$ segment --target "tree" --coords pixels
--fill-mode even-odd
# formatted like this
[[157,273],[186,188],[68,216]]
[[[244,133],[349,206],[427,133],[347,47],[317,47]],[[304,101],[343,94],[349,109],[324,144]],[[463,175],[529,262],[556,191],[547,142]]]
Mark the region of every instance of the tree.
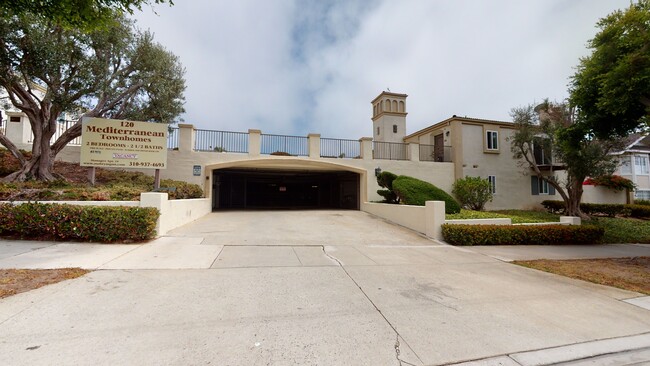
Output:
[[169,0],[0,0],[0,16],[5,18],[17,15],[22,15],[31,14],[40,17],[44,20],[51,21],[67,28],[73,28],[91,30],[101,26],[106,26],[108,22],[114,20],[115,12],[122,14],[127,13],[132,15],[135,9],[141,10],[143,5],[168,3],[173,6],[173,1]]
[[624,136],[640,126],[647,125],[650,114],[650,0],[639,0],[624,11],[617,11],[600,20],[597,25],[600,29],[599,33],[589,42],[589,46],[593,51],[591,55],[581,59],[576,73],[573,77],[570,89],[570,102],[579,109],[584,121],[593,131],[598,138],[605,139],[611,135]]
[[477,177],[469,177],[469,176],[455,181],[452,187],[452,193],[456,197],[463,207],[478,211],[482,211],[486,203],[492,201],[493,198],[492,187],[488,179]]
[[[33,133],[32,158],[28,160],[5,135],[0,134],[0,142],[20,161],[21,169],[4,180],[24,180],[28,179],[53,180],[52,168],[55,156],[72,140],[81,135],[81,117],[94,117],[137,120],[167,123],[174,122],[183,111],[185,82],[183,77],[184,70],[177,57],[155,42],[150,32],[139,32],[132,22],[117,14],[110,26],[89,32],[65,28],[30,15],[0,19],[0,88],[4,90],[13,106],[26,114],[29,119]],[[77,123],[60,136],[55,142],[50,143],[57,126],[57,120],[64,111],[79,117]]]
[[[583,192],[583,183],[586,178],[610,174],[616,169],[617,161],[610,153],[622,147],[622,139],[613,138],[607,139],[597,139],[591,132],[589,125],[582,120],[580,115],[565,103],[553,103],[547,101],[535,107],[531,105],[513,109],[510,114],[517,129],[511,140],[511,150],[525,172],[546,182],[558,192],[565,203],[566,214],[589,219],[579,208]],[[540,150],[546,150],[553,160],[545,159],[540,161]],[[563,178],[554,176],[554,170],[564,169]]]

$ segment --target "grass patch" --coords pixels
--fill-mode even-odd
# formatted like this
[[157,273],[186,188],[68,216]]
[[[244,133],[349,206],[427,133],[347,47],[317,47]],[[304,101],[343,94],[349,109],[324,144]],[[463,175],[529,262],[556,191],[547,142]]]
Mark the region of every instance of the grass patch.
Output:
[[41,270],[19,269],[6,269],[0,270],[0,298],[4,298],[9,296],[66,280],[79,277],[89,272],[88,270],[77,268],[65,268],[61,269],[45,269]]
[[591,259],[569,260],[549,260],[515,261],[513,263],[518,265],[564,276],[618,288],[650,295],[650,257],[635,257],[633,258]]
[[559,222],[559,215],[553,214],[543,211],[508,210],[494,211],[476,211],[461,209],[460,213],[454,214],[447,214],[445,218],[449,220],[456,219],[478,219],[501,218],[511,218],[513,224],[522,223],[556,222]]
[[583,225],[592,225],[604,228],[605,232],[603,239],[603,243],[650,243],[650,221],[641,220],[632,218],[619,218],[597,217],[592,217],[592,220],[588,221],[583,221]]

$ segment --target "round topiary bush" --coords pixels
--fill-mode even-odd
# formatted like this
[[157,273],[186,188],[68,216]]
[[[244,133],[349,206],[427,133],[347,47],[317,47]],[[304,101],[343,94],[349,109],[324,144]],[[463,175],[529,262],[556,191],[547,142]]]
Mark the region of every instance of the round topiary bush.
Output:
[[447,214],[459,213],[461,208],[459,204],[454,198],[444,191],[430,183],[408,176],[400,176],[392,182],[394,191],[402,203],[409,205],[415,205],[424,206],[426,201],[430,201],[434,200],[441,201],[446,201],[445,210]]

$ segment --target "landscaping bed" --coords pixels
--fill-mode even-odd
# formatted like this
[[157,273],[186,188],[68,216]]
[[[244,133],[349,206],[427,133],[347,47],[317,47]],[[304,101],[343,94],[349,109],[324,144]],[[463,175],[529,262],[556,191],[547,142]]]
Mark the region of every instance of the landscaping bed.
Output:
[[82,276],[90,271],[78,268],[65,268],[63,269],[4,269],[0,270],[0,298],[3,298],[51,284],[57,283],[65,280],[72,279]]
[[591,259],[569,260],[551,260],[515,261],[513,263],[518,265],[564,276],[641,293],[650,295],[650,257],[635,257],[633,258]]
[[[88,177],[89,168],[80,166],[79,164],[57,161],[54,165],[54,173],[62,178],[52,182],[29,181],[23,182],[0,182],[0,201],[136,201],[140,199],[140,193],[152,191],[154,184],[154,177],[139,172],[131,171],[109,170],[101,168],[96,168],[95,178],[95,186],[90,185]],[[162,179],[160,187],[165,187],[170,199],[179,199],[202,198],[203,192],[201,186],[181,181]],[[0,178],[5,177],[19,168],[17,160],[5,150],[0,149]]]

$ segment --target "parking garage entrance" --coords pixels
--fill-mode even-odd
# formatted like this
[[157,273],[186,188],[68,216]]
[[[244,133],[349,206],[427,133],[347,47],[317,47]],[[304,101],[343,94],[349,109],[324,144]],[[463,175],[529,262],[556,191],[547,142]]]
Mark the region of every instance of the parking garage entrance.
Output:
[[297,171],[253,169],[222,169],[213,171],[213,209],[217,210],[226,209],[324,209],[329,208],[358,210],[360,193],[359,174],[345,171]]

